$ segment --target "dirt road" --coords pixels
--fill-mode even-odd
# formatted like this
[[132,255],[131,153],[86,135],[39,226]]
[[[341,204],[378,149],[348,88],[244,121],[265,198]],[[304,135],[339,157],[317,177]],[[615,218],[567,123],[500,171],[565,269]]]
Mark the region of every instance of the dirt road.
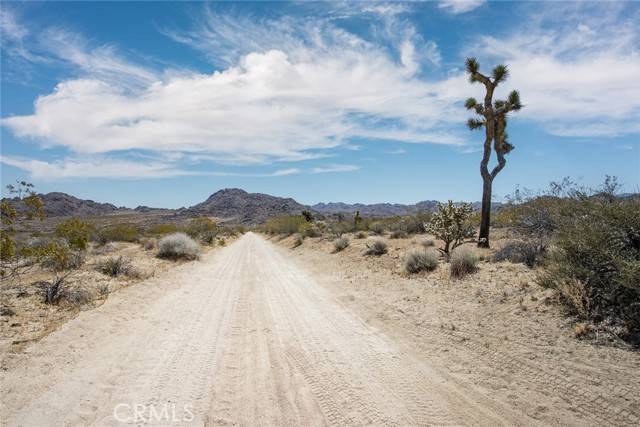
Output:
[[462,385],[428,364],[428,354],[419,357],[403,352],[390,338],[366,324],[339,303],[305,270],[289,259],[284,250],[250,232],[226,248],[111,296],[102,307],[85,312],[30,348],[4,375],[2,391],[2,425],[55,426],[148,424],[163,425],[532,425],[536,421],[506,408],[468,385]]

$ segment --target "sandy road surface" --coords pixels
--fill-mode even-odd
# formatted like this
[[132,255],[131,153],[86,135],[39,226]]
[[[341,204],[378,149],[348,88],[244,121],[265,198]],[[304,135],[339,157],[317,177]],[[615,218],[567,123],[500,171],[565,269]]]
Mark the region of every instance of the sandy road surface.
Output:
[[112,295],[102,307],[83,313],[32,347],[2,375],[2,425],[55,426],[148,424],[169,425],[531,425],[536,421],[502,407],[471,387],[461,386],[428,364],[428,356],[417,358],[402,352],[392,339],[373,329],[334,300],[310,274],[288,259],[284,250],[250,232],[231,245],[204,257],[201,261],[181,266],[166,274]]

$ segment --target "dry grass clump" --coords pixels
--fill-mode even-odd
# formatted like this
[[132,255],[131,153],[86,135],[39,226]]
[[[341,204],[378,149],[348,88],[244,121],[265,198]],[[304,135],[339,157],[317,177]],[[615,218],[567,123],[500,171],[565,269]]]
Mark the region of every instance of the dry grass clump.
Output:
[[365,251],[365,255],[370,255],[379,256],[383,254],[387,253],[387,243],[381,238],[372,238],[368,244],[367,242],[367,250]]
[[294,239],[292,248],[296,248],[302,245],[303,244],[303,240],[302,236],[299,235]]
[[193,260],[198,259],[201,253],[201,249],[197,242],[192,239],[184,233],[176,233],[165,236],[158,242],[158,257],[176,260],[177,259],[184,259]]
[[425,248],[435,247],[435,243],[433,239],[425,238],[426,239],[422,240],[420,244]]
[[151,250],[156,248],[157,244],[157,239],[152,237],[151,238],[145,237],[146,238],[141,238],[140,241],[139,241],[144,250]]
[[102,273],[111,277],[126,276],[132,278],[138,278],[141,276],[139,271],[134,267],[129,259],[120,255],[119,257],[110,257],[98,262],[97,266],[97,270]]
[[392,239],[403,239],[408,237],[408,235],[406,231],[402,230],[395,230],[391,232],[390,237]]
[[478,258],[471,250],[464,248],[459,248],[452,253],[450,260],[450,271],[451,277],[457,278],[461,278],[478,270],[477,267]]
[[385,231],[385,229],[384,225],[380,222],[374,222],[369,225],[369,230],[375,234],[378,235],[383,235]]
[[405,270],[409,273],[417,273],[423,271],[432,271],[436,269],[438,264],[438,260],[435,254],[426,250],[413,250],[407,254],[405,258]]
[[335,251],[335,252],[339,252],[343,250],[347,247],[349,246],[349,241],[346,237],[342,236],[344,237],[339,237],[338,239],[334,240],[333,244]]
[[513,241],[506,244],[493,255],[492,260],[497,262],[504,261],[508,261],[512,263],[521,263],[526,265],[531,268],[535,266],[541,254],[537,247],[534,243],[521,241]]
[[367,237],[367,235],[364,231],[360,231],[356,233],[355,236],[356,239],[363,239]]

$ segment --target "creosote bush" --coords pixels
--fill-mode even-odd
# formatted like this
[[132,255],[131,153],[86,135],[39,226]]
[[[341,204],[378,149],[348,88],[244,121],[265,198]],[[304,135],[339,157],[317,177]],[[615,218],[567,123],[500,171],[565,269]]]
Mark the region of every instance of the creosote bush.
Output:
[[149,226],[146,230],[146,234],[154,236],[158,236],[180,232],[181,228],[177,225],[172,223],[162,223],[160,224],[154,224]]
[[201,249],[197,242],[192,239],[187,235],[183,233],[175,233],[164,237],[158,242],[158,252],[157,256],[161,258],[174,259],[184,259],[193,260],[198,259],[201,253]]
[[423,271],[432,271],[436,269],[438,264],[438,260],[434,253],[430,252],[426,250],[420,250],[414,249],[407,254],[405,258],[405,270],[409,273],[417,273]]
[[97,236],[97,243],[103,245],[109,242],[121,241],[126,242],[137,242],[141,235],[141,231],[138,226],[129,224],[116,224],[104,228],[98,231]]
[[68,244],[70,248],[83,251],[87,249],[88,243],[93,230],[93,226],[87,222],[77,219],[69,219],[59,224],[54,232],[56,236],[65,240]]
[[450,275],[454,278],[461,278],[478,270],[477,267],[478,258],[472,251],[466,248],[459,248],[452,253],[450,259]]
[[301,225],[308,223],[302,215],[285,215],[269,219],[264,226],[265,233],[274,234],[294,235],[300,229]]
[[379,256],[387,253],[387,243],[381,238],[372,238],[366,246],[367,248],[365,252],[366,255],[370,255]]
[[339,252],[343,250],[349,246],[349,241],[346,237],[342,236],[344,237],[340,237],[335,240],[334,240],[333,244],[335,252]]
[[543,286],[557,289],[570,308],[583,320],[587,320],[603,328],[608,328],[617,335],[636,345],[640,345],[640,214],[640,198],[627,198],[617,197],[608,191],[593,194],[583,194],[572,197],[572,205],[565,216],[560,218],[557,235],[547,260],[545,271],[539,276],[539,281]]
[[301,224],[298,230],[298,231],[302,236],[306,238],[307,237],[311,238],[318,237],[321,235],[320,231],[317,226],[313,223],[309,222],[304,222],[306,223]]
[[185,231],[191,238],[199,240],[201,243],[209,245],[215,244],[216,238],[220,230],[214,221],[207,217],[198,217],[190,220]]

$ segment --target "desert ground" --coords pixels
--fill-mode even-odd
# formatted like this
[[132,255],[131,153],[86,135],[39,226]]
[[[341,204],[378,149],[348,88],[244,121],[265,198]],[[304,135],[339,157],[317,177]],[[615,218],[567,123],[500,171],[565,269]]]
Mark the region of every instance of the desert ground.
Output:
[[[638,425],[640,421],[640,356],[629,349],[576,340],[572,327],[551,293],[533,285],[533,273],[521,265],[482,263],[479,272],[460,280],[450,280],[444,268],[416,277],[407,277],[400,266],[404,251],[417,243],[415,238],[391,240],[389,253],[377,258],[363,256],[364,240],[352,239],[351,245],[339,254],[331,253],[331,241],[307,238],[302,245],[292,249],[292,238],[270,240],[260,234],[247,233],[226,247],[218,247],[204,254],[200,260],[166,268],[160,265],[150,267],[159,272],[130,285],[121,287],[96,308],[84,310],[45,337],[19,346],[3,345],[2,425],[216,425]],[[498,277],[491,274],[497,267],[509,272]]]

